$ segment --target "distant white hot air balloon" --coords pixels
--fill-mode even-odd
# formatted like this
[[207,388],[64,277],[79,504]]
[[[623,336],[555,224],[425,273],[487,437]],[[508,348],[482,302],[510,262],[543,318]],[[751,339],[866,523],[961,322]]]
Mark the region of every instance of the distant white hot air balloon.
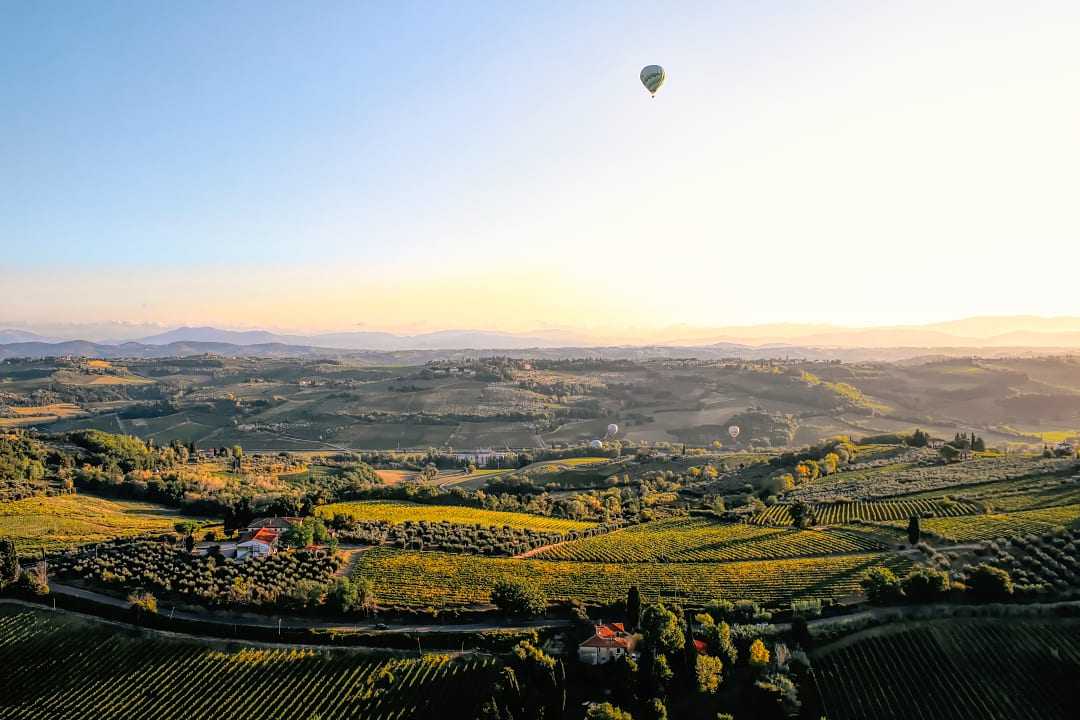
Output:
[[640,79],[642,83],[653,97],[666,80],[666,74],[663,68],[658,65],[648,65],[641,70]]
[[617,424],[612,423],[607,426],[606,433],[607,437],[612,437],[617,434],[619,429]]
[[599,440],[594,440],[589,443],[590,448],[598,450],[603,448],[603,443]]
[[729,434],[733,440],[737,440],[738,437],[741,431],[739,426],[735,425],[731,425],[728,429]]

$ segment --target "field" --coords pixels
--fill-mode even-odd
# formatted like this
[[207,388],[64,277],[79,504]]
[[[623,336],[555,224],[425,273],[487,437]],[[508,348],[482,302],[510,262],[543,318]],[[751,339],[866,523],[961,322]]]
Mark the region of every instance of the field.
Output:
[[806,502],[831,502],[843,498],[866,501],[887,499],[893,496],[903,496],[904,501],[913,497],[939,497],[944,494],[965,495],[978,492],[988,484],[1029,479],[1064,473],[1075,472],[1075,460],[1012,454],[1008,456],[977,456],[972,460],[948,464],[914,465],[908,464],[892,465],[851,472],[842,472],[800,485],[790,494],[788,499],[801,499]]
[[21,555],[27,555],[39,552],[42,547],[48,552],[120,537],[131,536],[151,532],[171,531],[175,523],[187,518],[177,511],[152,503],[106,499],[84,494],[71,494],[49,497],[36,497],[0,504],[0,536],[14,539]]
[[883,528],[856,526],[831,528],[827,530],[802,530],[771,528],[739,523],[723,523],[703,517],[679,517],[628,528],[599,536],[563,543],[536,555],[536,559],[617,563],[668,562],[716,562],[794,558],[807,556],[838,555],[889,549],[901,540],[901,534]]
[[[848,523],[859,520],[872,522],[905,519],[915,515],[921,516],[930,515],[937,517],[946,516],[971,515],[979,510],[974,504],[961,502],[946,503],[927,499],[928,500],[906,500],[871,502],[831,503],[816,503],[811,505],[815,520],[814,525],[830,525]],[[784,504],[776,504],[752,518],[751,522],[763,525],[791,525],[793,521],[789,510],[791,506]]]
[[401,720],[418,717],[474,718],[480,698],[470,696],[489,686],[495,663],[488,658],[451,659],[445,656],[426,656],[421,659],[393,659],[347,652],[256,648],[231,645],[222,648],[118,630],[115,626],[75,620],[52,613],[0,605],[0,664],[4,669],[5,690],[0,695],[0,715],[7,720],[130,720],[136,718],[163,720],[214,720],[225,717],[239,717]]
[[1071,528],[1080,527],[1080,504],[1062,506],[1004,514],[990,514],[965,517],[937,518],[921,521],[922,532],[931,533],[944,540],[954,542],[967,542],[987,540],[1014,535],[1031,534],[1041,534],[1056,528]]
[[815,652],[813,664],[825,711],[830,720],[893,719],[956,720],[1003,718],[1014,720],[1051,720],[1075,717],[1080,691],[1075,681],[1080,675],[1080,623],[1071,620],[1033,621],[989,619],[951,619],[868,630]]
[[841,597],[858,591],[859,578],[868,568],[885,563],[900,572],[908,565],[905,559],[874,554],[865,554],[768,561],[706,564],[690,563],[633,563],[625,564],[506,559],[374,548],[362,554],[351,571],[356,575],[373,579],[380,604],[412,607],[473,605],[489,603],[490,591],[498,579],[509,578],[534,581],[540,585],[551,600],[578,599],[591,604],[605,604],[624,598],[630,585],[637,585],[647,599],[675,596],[692,605],[702,605],[712,599],[750,599],[777,606],[798,597]]
[[82,415],[85,411],[74,403],[54,403],[49,405],[14,407],[10,409],[14,417],[0,417],[0,428],[34,424],[55,422],[61,419]]
[[454,524],[492,526],[517,528],[564,533],[593,527],[595,523],[548,517],[523,513],[491,511],[482,509],[448,505],[424,505],[415,503],[392,501],[359,501],[330,504],[319,508],[318,515],[329,519],[338,514],[346,515],[357,521],[383,521],[394,524],[402,523],[406,521],[448,522]]

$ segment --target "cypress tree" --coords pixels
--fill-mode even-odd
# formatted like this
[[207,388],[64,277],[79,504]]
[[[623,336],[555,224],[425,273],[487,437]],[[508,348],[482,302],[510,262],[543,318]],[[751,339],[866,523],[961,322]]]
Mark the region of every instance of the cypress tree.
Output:
[[909,520],[908,531],[908,537],[911,545],[917,545],[921,536],[921,532],[920,519],[918,515],[912,515]]
[[637,628],[640,621],[641,609],[641,599],[640,592],[637,586],[631,586],[628,591],[626,607],[626,615],[625,622],[627,630],[632,632]]
[[0,590],[18,580],[20,572],[20,567],[17,556],[15,546],[13,541],[6,539],[0,539]]

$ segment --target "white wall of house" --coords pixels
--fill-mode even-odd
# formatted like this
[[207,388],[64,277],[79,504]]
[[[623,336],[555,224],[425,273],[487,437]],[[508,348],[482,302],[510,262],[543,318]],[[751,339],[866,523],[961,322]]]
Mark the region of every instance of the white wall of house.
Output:
[[603,664],[623,656],[625,652],[622,648],[609,648],[579,647],[579,659],[586,664],[595,665]]
[[236,550],[236,555],[237,559],[242,559],[249,556],[253,556],[258,557],[270,555],[272,551],[271,546],[267,543],[255,540],[251,540],[237,545]]

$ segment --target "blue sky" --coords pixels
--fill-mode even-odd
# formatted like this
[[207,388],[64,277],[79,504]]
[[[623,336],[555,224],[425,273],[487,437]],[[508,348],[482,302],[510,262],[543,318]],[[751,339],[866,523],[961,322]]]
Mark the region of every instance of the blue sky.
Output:
[[[838,2],[652,3],[110,3],[30,2],[0,5],[0,227],[9,292],[0,297],[0,320],[145,320],[328,329],[354,327],[429,329],[454,326],[603,328],[774,321],[915,322],[989,313],[1080,313],[1066,268],[1080,259],[1075,167],[1079,166],[1080,6],[1067,2],[862,3]],[[666,66],[670,80],[653,101],[640,87],[636,72],[650,62]]]

